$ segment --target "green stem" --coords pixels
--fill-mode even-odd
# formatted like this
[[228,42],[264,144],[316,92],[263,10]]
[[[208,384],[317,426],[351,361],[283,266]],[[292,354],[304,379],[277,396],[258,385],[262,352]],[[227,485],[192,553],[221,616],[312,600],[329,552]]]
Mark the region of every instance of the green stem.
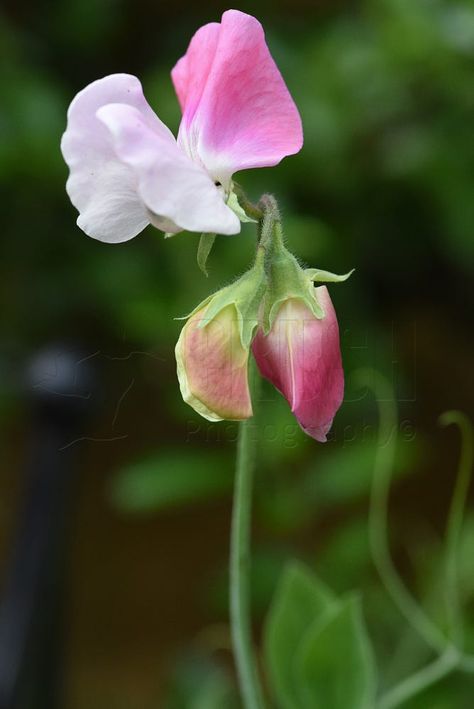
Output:
[[453,642],[461,649],[463,644],[463,629],[461,604],[459,596],[458,561],[459,544],[462,528],[466,500],[470,483],[473,460],[473,440],[472,429],[469,419],[462,413],[458,411],[447,411],[440,418],[441,425],[455,424],[459,427],[462,437],[461,453],[455,486],[448,517],[446,533],[446,603],[449,625],[450,636]]
[[428,665],[404,680],[382,697],[378,705],[378,709],[394,709],[445,677],[453,671],[459,665],[459,654],[455,648],[449,646],[442,655]]
[[[256,658],[253,649],[250,612],[250,548],[252,493],[252,482],[256,459],[256,436],[252,434],[252,418],[240,423],[238,445],[231,532],[230,569],[230,608],[232,641],[238,678],[245,709],[263,709],[265,705],[258,675]],[[249,375],[253,406],[257,406],[259,377],[252,357]]]
[[262,216],[259,222],[259,246],[263,248],[269,254],[276,243],[282,242],[282,231],[280,214],[277,202],[273,195],[265,194],[260,199],[258,205],[262,212]]

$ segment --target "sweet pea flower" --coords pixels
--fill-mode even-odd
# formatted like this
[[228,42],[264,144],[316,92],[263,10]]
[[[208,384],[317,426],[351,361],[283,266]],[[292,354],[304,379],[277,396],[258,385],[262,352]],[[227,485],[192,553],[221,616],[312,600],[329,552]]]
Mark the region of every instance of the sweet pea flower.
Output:
[[252,345],[253,353],[262,376],[269,380],[285,396],[302,430],[320,442],[325,442],[334,417],[343,400],[344,379],[339,342],[339,332],[336,314],[326,286],[315,288],[315,297],[323,312],[318,318],[303,299],[291,297],[280,303],[269,333],[265,335],[263,329],[259,328]]
[[175,233],[183,229],[203,233],[235,234],[240,231],[240,219],[227,203],[232,191],[232,175],[239,170],[277,165],[285,156],[298,152],[302,145],[302,129],[299,114],[266,44],[263,30],[256,18],[235,10],[224,12],[220,23],[210,23],[200,28],[193,37],[185,54],[170,73],[183,112],[177,140],[156,115],[145,99],[139,79],[127,74],[114,74],[93,82],[76,95],[69,108],[67,128],[62,139],[62,152],[70,171],[67,188],[70,199],[79,212],[78,225],[89,236],[108,243],[125,242],[140,233],[149,223],[165,232]]

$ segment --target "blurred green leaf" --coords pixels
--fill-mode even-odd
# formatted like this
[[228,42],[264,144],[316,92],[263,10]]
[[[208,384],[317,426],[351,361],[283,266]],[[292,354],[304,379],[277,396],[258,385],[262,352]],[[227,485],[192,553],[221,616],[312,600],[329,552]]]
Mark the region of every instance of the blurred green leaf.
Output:
[[[318,460],[307,469],[306,478],[304,482],[305,494],[320,505],[330,505],[347,503],[367,495],[372,483],[374,459],[377,445],[375,439],[365,441],[355,441],[333,450],[327,455]],[[409,474],[419,456],[419,441],[412,441],[408,443],[399,442],[394,465],[394,477]]]
[[291,562],[284,570],[279,581],[277,589],[266,620],[264,631],[264,650],[266,664],[278,703],[283,709],[296,709],[301,706],[297,700],[297,687],[294,672],[294,658],[309,625],[326,614],[337,602],[329,590],[299,562]]
[[372,568],[372,564],[370,552],[366,514],[347,519],[344,524],[334,530],[322,549],[318,549],[316,554],[318,571],[324,576],[335,590],[343,590],[357,586],[364,578],[364,574],[367,570]]
[[228,492],[232,488],[233,474],[233,465],[225,456],[216,453],[171,451],[152,456],[140,462],[133,463],[117,473],[112,482],[110,493],[113,504],[122,512],[139,513],[161,510],[181,504],[210,499]]
[[315,620],[307,631],[294,659],[295,674],[299,700],[298,706],[304,709],[369,709],[373,706],[375,695],[375,667],[373,653],[363,619],[359,596],[351,596],[335,605],[331,606],[323,616]]

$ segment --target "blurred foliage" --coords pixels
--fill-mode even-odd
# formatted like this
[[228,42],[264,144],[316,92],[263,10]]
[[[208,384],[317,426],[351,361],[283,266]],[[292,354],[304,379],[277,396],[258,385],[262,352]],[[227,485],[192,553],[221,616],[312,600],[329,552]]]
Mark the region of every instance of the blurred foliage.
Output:
[[348,706],[363,709],[373,704],[375,693],[375,670],[372,653],[363,623],[359,599],[354,596],[338,600],[301,566],[293,564],[284,570],[267,621],[265,639],[266,657],[278,705],[284,709],[299,709],[317,707],[332,707],[336,709],[343,709]]
[[178,664],[171,682],[170,695],[168,700],[167,709],[221,709],[225,707],[229,709],[237,709],[239,705],[235,688],[228,674],[215,662],[209,657],[203,657],[195,654],[182,659]]
[[[124,512],[142,513],[175,506],[189,501],[194,502],[202,499],[207,500],[230,490],[232,486],[232,464],[228,457],[203,453],[197,459],[195,455],[172,452],[167,455],[163,453],[136,463],[118,473],[115,479],[111,493],[113,503]],[[216,469],[221,471],[221,475],[216,475]]]
[[[346,398],[327,446],[315,446],[297,427],[284,400],[267,386],[264,391],[256,504],[256,544],[253,573],[255,618],[262,621],[287,558],[302,556],[339,595],[360,587],[383,686],[388,686],[428,660],[426,650],[409,630],[400,633],[400,618],[374,576],[368,548],[366,512],[375,443],[376,417],[370,398],[353,387],[350,373],[361,364],[381,369],[391,379],[399,402],[397,482],[393,497],[392,540],[397,563],[430,612],[444,622],[440,532],[452,478],[443,469],[457,453],[451,438],[432,430],[436,416],[452,405],[474,410],[474,385],[466,373],[474,351],[472,333],[474,254],[474,143],[471,136],[474,114],[474,5],[472,0],[364,0],[325,2],[241,2],[239,6],[264,22],[269,44],[301,112],[305,131],[305,149],[278,167],[237,176],[252,198],[272,190],[281,201],[288,245],[306,264],[341,272],[357,267],[349,282],[330,288],[340,323],[347,381]],[[118,472],[109,485],[111,503],[124,515],[181,514],[185,526],[190,504],[230,497],[235,424],[205,424],[181,401],[174,373],[173,347],[182,324],[174,320],[246,268],[253,254],[254,226],[244,224],[240,238],[219,237],[207,263],[208,280],[195,265],[199,236],[184,233],[166,241],[152,228],[129,243],[114,248],[86,238],[74,224],[76,215],[63,190],[67,172],[58,149],[68,104],[78,89],[107,72],[129,71],[140,76],[152,107],[176,131],[180,112],[168,73],[198,26],[217,17],[226,7],[219,2],[166,4],[123,0],[72,0],[15,4],[8,0],[0,11],[0,158],[2,347],[0,353],[0,438],[8,453],[8,432],[21,424],[25,406],[21,390],[21,369],[33,350],[52,341],[78,341],[96,354],[106,393],[93,433],[115,433],[117,422],[129,436],[119,461],[99,452],[100,464]],[[169,709],[213,709],[235,703],[235,681],[224,661],[191,653],[178,663],[169,681]],[[456,674],[421,696],[406,709],[471,709],[473,682]],[[467,519],[460,556],[468,642],[474,652],[473,583],[474,521]],[[203,588],[191,589],[211,616],[226,619],[226,559]],[[124,378],[134,386],[123,402]]]

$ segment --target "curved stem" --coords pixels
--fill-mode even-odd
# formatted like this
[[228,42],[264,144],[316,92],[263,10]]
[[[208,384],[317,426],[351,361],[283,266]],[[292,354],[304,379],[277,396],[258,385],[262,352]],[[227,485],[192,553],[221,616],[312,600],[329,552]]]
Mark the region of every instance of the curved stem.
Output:
[[[249,593],[250,589],[250,545],[251,525],[252,481],[255,464],[257,438],[252,433],[252,419],[240,422],[231,532],[230,569],[230,608],[232,641],[238,678],[245,709],[264,709],[263,694],[258,677],[257,664],[252,642]],[[253,358],[251,358],[249,374],[253,405],[258,404],[258,390],[259,379]]]
[[472,429],[469,419],[462,413],[458,411],[447,411],[440,418],[440,425],[446,425],[455,424],[459,427],[462,437],[461,453],[456,481],[447,521],[446,538],[446,608],[448,616],[450,636],[453,642],[461,649],[463,642],[463,631],[461,602],[459,597],[458,570],[458,555],[459,543],[462,527],[465,505],[470,482],[473,463],[473,440]]
[[[405,586],[396,569],[391,558],[388,538],[388,502],[395,452],[398,417],[392,389],[386,378],[373,370],[359,370],[356,375],[357,379],[366,386],[370,386],[376,394],[380,413],[380,431],[375,463],[370,505],[369,526],[370,545],[375,565],[389,595],[413,628],[439,656],[430,664],[401,682],[385,694],[377,705],[379,709],[393,709],[441,679],[457,668],[474,673],[474,656],[463,654],[461,649],[452,644],[426,614]],[[441,417],[442,424],[458,423],[463,433],[463,446],[455,490],[448,517],[447,552],[448,596],[454,603],[451,611],[455,629],[460,621],[457,588],[457,549],[473,460],[473,445],[471,428],[468,419],[458,412],[448,412]]]
[[386,378],[375,371],[360,370],[357,378],[372,388],[376,394],[380,412],[379,437],[374,468],[374,476],[370,502],[369,525],[370,545],[374,562],[387,591],[396,605],[409,623],[437,654],[444,652],[447,642],[444,635],[426,614],[405,586],[396,569],[391,557],[388,536],[388,502],[396,445],[398,416],[392,388]]
[[411,676],[399,684],[382,697],[378,705],[378,709],[394,709],[440,680],[446,676],[456,668],[459,662],[459,653],[451,646],[434,661]]

